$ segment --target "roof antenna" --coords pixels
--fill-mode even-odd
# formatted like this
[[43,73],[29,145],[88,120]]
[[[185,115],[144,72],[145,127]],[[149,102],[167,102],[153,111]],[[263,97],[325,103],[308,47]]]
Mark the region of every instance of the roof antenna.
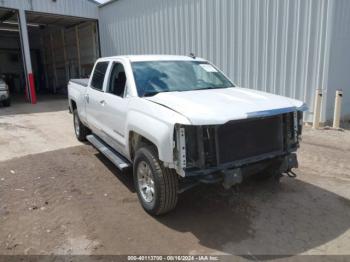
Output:
[[194,53],[190,53],[189,56],[190,57],[193,59],[196,59],[196,57]]

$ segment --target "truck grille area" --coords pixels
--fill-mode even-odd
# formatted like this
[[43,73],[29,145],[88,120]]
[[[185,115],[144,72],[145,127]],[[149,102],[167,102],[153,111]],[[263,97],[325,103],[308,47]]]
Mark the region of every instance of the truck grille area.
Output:
[[255,119],[250,119],[239,121],[232,121],[217,127],[217,151],[218,164],[222,164],[235,161],[241,160],[274,152],[283,151],[284,138],[283,135],[283,115],[277,115],[277,116]]
[[270,157],[270,155],[278,155],[296,150],[299,144],[298,138],[301,133],[302,125],[302,113],[298,112],[296,117],[293,112],[267,117],[231,121],[222,125],[196,126],[185,126],[186,140],[186,148],[187,170],[210,168],[229,163],[234,163],[239,164],[245,162],[253,162],[258,158]]

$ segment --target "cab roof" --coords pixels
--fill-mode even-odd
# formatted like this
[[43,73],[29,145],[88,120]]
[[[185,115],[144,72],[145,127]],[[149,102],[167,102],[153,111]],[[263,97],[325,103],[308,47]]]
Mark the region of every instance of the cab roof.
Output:
[[124,56],[116,56],[101,58],[101,60],[107,59],[105,60],[122,59],[127,59],[131,62],[136,62],[155,61],[206,61],[205,59],[199,58],[197,57],[193,58],[189,56],[166,55],[165,55],[128,55]]

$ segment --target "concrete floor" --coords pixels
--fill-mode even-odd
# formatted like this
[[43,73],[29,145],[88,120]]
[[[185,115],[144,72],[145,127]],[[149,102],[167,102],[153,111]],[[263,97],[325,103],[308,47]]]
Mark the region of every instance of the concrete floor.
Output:
[[122,174],[90,145],[77,142],[73,134],[72,117],[68,112],[66,100],[46,101],[34,106],[27,104],[15,104],[10,108],[0,108],[0,254],[232,254],[255,260],[258,255],[280,255],[287,258],[298,254],[339,255],[350,255],[350,132],[331,131],[306,129],[299,156],[300,168],[296,170],[298,179],[283,178],[279,185],[251,180],[241,186],[239,192],[224,191],[220,186],[202,186],[181,195],[176,210],[166,216],[154,218],[146,214],[139,205],[133,186],[131,174]]
[[68,112],[68,100],[63,98],[58,99],[53,97],[45,97],[44,101],[39,102],[35,105],[22,102],[14,102],[12,107],[5,108],[0,106],[0,129],[1,133],[0,142],[0,161],[7,160],[18,157],[66,148],[81,145],[75,138],[74,133],[72,129],[71,116]]

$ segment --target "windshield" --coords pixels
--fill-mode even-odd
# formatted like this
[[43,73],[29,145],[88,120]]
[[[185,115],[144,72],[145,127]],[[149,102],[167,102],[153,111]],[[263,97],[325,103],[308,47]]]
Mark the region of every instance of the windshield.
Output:
[[138,93],[140,97],[156,95],[161,92],[188,91],[206,89],[212,89],[234,87],[233,83],[217,70],[210,64],[206,62],[190,61],[149,61],[145,62],[132,62],[132,68]]

